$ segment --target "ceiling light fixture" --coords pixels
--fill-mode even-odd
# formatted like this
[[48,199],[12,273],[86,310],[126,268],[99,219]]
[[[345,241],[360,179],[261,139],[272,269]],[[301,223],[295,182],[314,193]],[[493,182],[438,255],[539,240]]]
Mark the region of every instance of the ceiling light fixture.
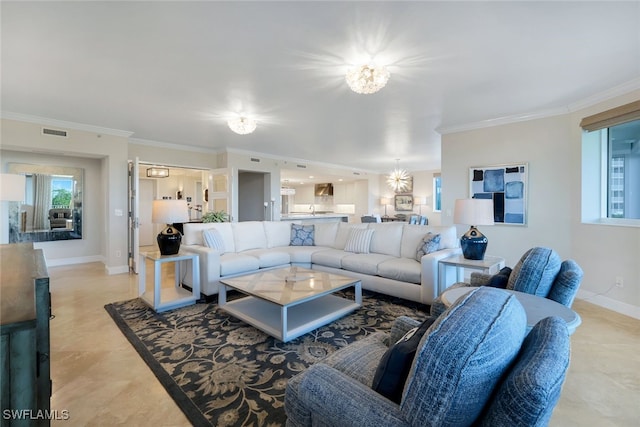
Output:
[[240,116],[229,119],[227,123],[230,129],[234,132],[241,135],[249,134],[255,131],[257,124],[255,120],[245,116]]
[[396,192],[402,192],[407,189],[408,189],[409,185],[410,177],[407,171],[399,168],[399,159],[396,159],[396,169],[391,172],[387,179],[387,184]]
[[371,94],[377,92],[385,86],[390,77],[390,73],[385,66],[381,66],[370,64],[365,64],[363,65],[355,66],[349,69],[348,70],[345,78],[350,88],[355,92],[361,94]]

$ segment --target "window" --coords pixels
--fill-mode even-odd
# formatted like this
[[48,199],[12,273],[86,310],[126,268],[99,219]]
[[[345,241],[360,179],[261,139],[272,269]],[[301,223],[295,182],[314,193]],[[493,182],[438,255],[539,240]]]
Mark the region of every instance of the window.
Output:
[[434,212],[441,212],[441,177],[440,173],[435,173],[433,179],[433,191],[434,209],[433,207]]
[[628,225],[640,225],[640,159],[640,101],[583,119],[581,125],[585,131],[583,137],[582,217],[584,222],[601,222]]
[[72,199],[74,182],[72,177],[57,176],[53,174],[51,181],[51,208],[70,208],[72,205]]

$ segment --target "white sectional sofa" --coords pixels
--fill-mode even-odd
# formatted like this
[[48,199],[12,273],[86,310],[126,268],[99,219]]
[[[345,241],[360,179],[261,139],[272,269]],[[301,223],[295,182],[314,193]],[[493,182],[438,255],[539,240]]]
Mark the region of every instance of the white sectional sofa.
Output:
[[[438,260],[451,255],[461,253],[455,227],[412,225],[405,223],[375,223],[353,224],[341,222],[314,223],[314,246],[290,246],[292,222],[249,221],[229,223],[185,223],[181,250],[199,254],[201,285],[201,292],[208,296],[217,294],[221,278],[230,277],[266,269],[294,265],[356,277],[362,281],[362,288],[430,305],[437,296],[438,272]],[[344,251],[352,229],[373,229],[368,254]],[[421,239],[429,232],[441,235],[438,250],[423,256],[418,262],[416,256]],[[217,238],[222,240],[223,251],[206,247],[202,232],[212,228],[218,229]],[[188,273],[182,283],[192,286],[192,279]],[[447,283],[451,283],[456,279],[452,277]]]

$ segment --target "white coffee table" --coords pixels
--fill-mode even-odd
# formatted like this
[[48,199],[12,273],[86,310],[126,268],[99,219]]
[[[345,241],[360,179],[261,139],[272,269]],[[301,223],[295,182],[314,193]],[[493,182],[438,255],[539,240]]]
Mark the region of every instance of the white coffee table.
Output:
[[[564,305],[550,299],[512,290],[500,289],[500,290],[514,294],[523,307],[527,317],[527,331],[531,330],[534,325],[544,318],[551,316],[556,316],[565,320],[570,335],[572,334],[581,323],[581,318],[577,313]],[[453,304],[457,299],[478,288],[469,286],[446,290],[441,296],[442,303],[447,307]]]
[[[299,267],[287,267],[221,280],[218,298],[219,308],[285,343],[319,327],[327,324],[361,307],[362,303],[361,283],[358,279]],[[332,294],[350,287],[355,287],[354,301]],[[247,295],[247,296],[227,302],[227,292],[230,288]]]

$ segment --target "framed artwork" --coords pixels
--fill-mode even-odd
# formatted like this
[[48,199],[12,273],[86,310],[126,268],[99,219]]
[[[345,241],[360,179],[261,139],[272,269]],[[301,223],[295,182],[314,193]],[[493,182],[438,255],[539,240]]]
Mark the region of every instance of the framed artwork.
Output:
[[413,211],[413,196],[411,195],[401,194],[403,195],[394,195],[394,207],[395,211]]
[[494,220],[496,224],[519,225],[527,225],[527,200],[528,162],[502,165],[475,167],[470,168],[469,172],[470,188],[470,198],[492,199],[494,208]]

